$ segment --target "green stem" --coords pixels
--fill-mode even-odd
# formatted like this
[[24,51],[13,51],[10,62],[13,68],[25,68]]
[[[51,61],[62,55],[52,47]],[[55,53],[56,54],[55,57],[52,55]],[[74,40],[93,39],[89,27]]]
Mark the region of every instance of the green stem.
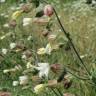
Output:
[[89,71],[81,58],[74,45],[71,38],[70,37],[69,33],[66,32],[61,22],[55,9],[54,8],[54,12],[57,18],[58,22],[60,25],[63,32],[69,41],[73,49],[81,63],[84,67],[89,76],[91,75]]
[[59,96],[56,91],[52,88],[50,89],[57,95],[55,96]]
[[57,88],[55,89],[59,92],[60,96],[63,96],[62,91],[61,93],[60,89]]
[[71,74],[78,79],[83,80],[89,80],[91,79],[87,78],[80,77],[76,75],[70,71],[67,70],[67,72]]

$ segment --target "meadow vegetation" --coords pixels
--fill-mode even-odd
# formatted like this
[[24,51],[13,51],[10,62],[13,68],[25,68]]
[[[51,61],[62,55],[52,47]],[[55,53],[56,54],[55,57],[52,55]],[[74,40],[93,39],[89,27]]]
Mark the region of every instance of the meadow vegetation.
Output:
[[[86,0],[47,0],[48,3],[52,5],[55,9],[60,20],[64,28],[70,37],[80,57],[79,59],[77,55],[65,34],[63,32],[57,17],[53,10],[50,16],[45,12],[43,14],[42,11],[47,4],[41,1],[45,0],[40,0],[40,4],[32,2],[29,0],[25,2],[27,0],[6,0],[6,2],[0,2],[0,92],[10,92],[12,96],[96,96],[96,40],[96,7],[95,3],[93,4],[86,4]],[[80,63],[80,58],[82,60]],[[82,63],[83,60],[84,66]],[[51,9],[49,8],[47,11]],[[48,16],[44,16],[47,14]]]

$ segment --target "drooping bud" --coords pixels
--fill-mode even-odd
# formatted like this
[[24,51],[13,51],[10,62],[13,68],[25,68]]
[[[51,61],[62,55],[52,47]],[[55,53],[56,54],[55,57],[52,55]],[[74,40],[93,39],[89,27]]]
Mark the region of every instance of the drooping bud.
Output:
[[64,79],[63,83],[64,81],[64,88],[67,89],[71,87],[72,83],[72,76],[68,74],[66,75],[65,75]]
[[13,20],[9,22],[10,27],[14,27],[12,28],[16,27],[17,23],[16,24],[16,20]]
[[61,70],[61,65],[59,64],[53,64],[51,65],[51,69],[54,73],[58,73],[59,70]]
[[48,36],[49,32],[48,30],[44,30],[42,33],[43,36],[46,37]]
[[52,6],[50,5],[46,5],[44,8],[44,15],[49,16],[49,17],[53,15],[54,11]]
[[28,4],[24,4],[21,8],[22,11],[23,9],[23,12],[27,13],[31,11],[31,6]]
[[74,94],[68,93],[64,93],[64,95],[62,96],[76,96]]

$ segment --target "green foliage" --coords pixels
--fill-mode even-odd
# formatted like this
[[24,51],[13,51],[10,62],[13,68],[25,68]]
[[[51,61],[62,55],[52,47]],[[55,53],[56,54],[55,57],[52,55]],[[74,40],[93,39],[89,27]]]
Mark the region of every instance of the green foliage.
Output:
[[[76,56],[75,56],[73,51],[69,43],[66,39],[64,35],[61,31],[54,15],[51,22],[46,25],[48,26],[42,25],[44,26],[38,26],[38,23],[37,25],[32,23],[32,24],[26,27],[24,27],[20,24],[22,24],[21,20],[25,17],[40,17],[44,14],[42,12],[35,14],[37,13],[33,10],[27,14],[23,14],[17,21],[18,21],[15,30],[13,29],[6,28],[3,26],[5,23],[10,21],[10,18],[13,11],[11,13],[9,9],[12,5],[18,6],[20,2],[21,1],[15,0],[7,0],[7,2],[3,4],[1,4],[0,14],[4,13],[5,14],[9,14],[9,18],[0,15],[0,37],[1,37],[9,32],[13,33],[12,34],[7,36],[7,37],[2,40],[0,38],[0,48],[7,48],[9,51],[6,55],[3,56],[1,50],[0,51],[0,91],[4,91],[8,90],[8,91],[12,92],[12,96],[37,96],[37,95],[33,93],[33,88],[34,84],[30,80],[29,84],[30,84],[27,89],[23,89],[22,90],[23,86],[19,86],[15,87],[12,86],[12,81],[17,80],[19,75],[24,75],[22,74],[22,70],[16,73],[12,73],[4,74],[3,71],[5,69],[9,69],[14,67],[15,65],[20,64],[23,68],[24,71],[26,68],[26,64],[27,62],[21,59],[23,58],[21,58],[23,51],[17,52],[14,50],[10,51],[9,46],[10,42],[20,42],[20,44],[22,44],[26,45],[25,50],[33,50],[37,51],[37,49],[41,47],[45,47],[48,42],[48,40],[40,35],[39,33],[44,29],[48,29],[48,30],[53,32],[53,34],[58,34],[58,37],[57,37],[55,42],[60,42],[62,46],[61,46],[60,50],[56,51],[53,52],[50,56],[46,55],[42,56],[38,56],[40,62],[48,62],[51,64],[60,63],[64,67],[65,67],[69,68],[72,73],[76,75],[77,76],[73,76],[72,85],[69,89],[64,89],[64,85],[63,84],[56,88],[52,88],[55,90],[49,89],[47,89],[47,93],[46,91],[42,96],[55,96],[54,93],[57,92],[58,96],[60,95],[59,90],[62,93],[67,93],[65,92],[76,94],[76,96],[95,96],[96,92],[96,88],[94,86],[96,83],[96,68],[94,67],[92,62],[95,58],[96,45],[95,42],[96,40],[95,35],[96,37],[95,30],[96,30],[94,26],[96,25],[95,18],[96,18],[96,14],[93,9],[93,11],[85,11],[85,13],[80,11],[77,5],[76,9],[77,7],[76,11],[75,8],[71,7],[73,3],[72,2],[77,0],[48,0],[48,2],[53,3],[51,4],[56,5],[55,7],[58,13],[61,17],[60,19],[65,28],[71,35],[73,39],[73,41],[77,49],[83,58],[82,58],[86,65],[89,71],[91,72],[92,76],[91,76],[89,81],[84,81],[77,78],[75,77],[78,76],[83,77],[83,76],[87,78],[86,73],[86,72],[82,66],[80,66],[80,63]],[[30,72],[27,74],[31,77],[32,72],[34,74],[39,72],[36,70],[25,70]],[[28,59],[35,64],[36,56],[35,57],[33,52],[32,55],[33,58]],[[36,7],[38,7],[40,2],[38,1],[40,0],[32,0]],[[50,76],[54,79],[54,78],[57,79],[58,74],[53,75],[53,72]],[[27,41],[28,36],[31,36],[31,40]],[[84,8],[87,7],[89,8],[89,6],[84,6]],[[14,33],[16,36],[16,38],[14,38]],[[61,75],[60,71],[59,76]],[[61,77],[60,79],[62,79],[62,75]],[[64,10],[64,11],[61,10],[65,9]],[[42,82],[44,82],[43,79]],[[44,81],[47,82],[47,80]]]

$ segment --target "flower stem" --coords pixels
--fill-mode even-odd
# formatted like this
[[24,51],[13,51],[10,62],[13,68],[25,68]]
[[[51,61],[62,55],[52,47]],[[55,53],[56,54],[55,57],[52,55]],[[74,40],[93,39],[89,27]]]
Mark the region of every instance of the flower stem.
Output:
[[56,88],[60,95],[60,96],[64,96],[63,95],[59,88]]
[[66,32],[61,22],[55,9],[54,8],[54,12],[57,18],[58,22],[60,25],[62,30],[69,41],[73,49],[81,63],[85,69],[89,76],[91,75],[86,66],[81,58],[74,45],[71,38],[70,37],[69,33]]
[[57,95],[55,96],[59,96],[56,91],[52,88],[50,89]]
[[[66,32],[61,22],[55,9],[56,8],[53,8],[54,12],[59,24],[60,24],[60,26],[63,32],[69,41],[69,42],[77,56],[83,66],[90,77],[91,74],[87,68],[85,64],[81,58],[73,43],[71,37],[70,39],[70,34]],[[44,0],[40,0],[41,3],[50,4],[48,2]]]

